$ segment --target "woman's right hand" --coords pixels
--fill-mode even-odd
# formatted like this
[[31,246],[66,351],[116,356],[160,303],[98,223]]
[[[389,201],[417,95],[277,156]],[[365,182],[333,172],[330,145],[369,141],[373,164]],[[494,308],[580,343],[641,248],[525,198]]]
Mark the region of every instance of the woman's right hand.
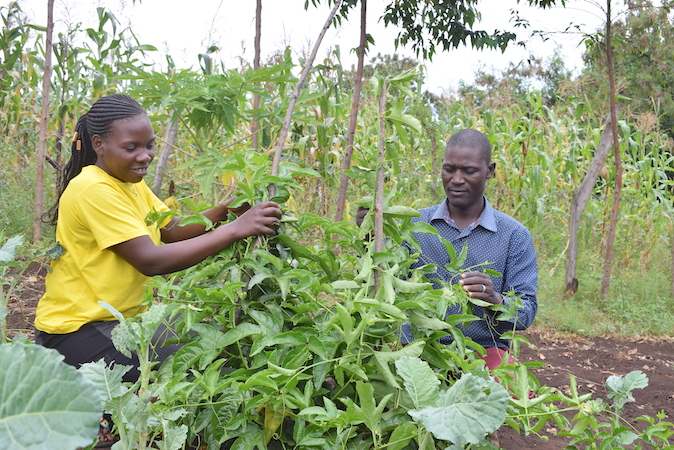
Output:
[[266,234],[273,235],[277,232],[282,216],[282,212],[278,203],[270,201],[265,201],[251,208],[242,214],[230,224],[237,228],[236,229],[241,238]]

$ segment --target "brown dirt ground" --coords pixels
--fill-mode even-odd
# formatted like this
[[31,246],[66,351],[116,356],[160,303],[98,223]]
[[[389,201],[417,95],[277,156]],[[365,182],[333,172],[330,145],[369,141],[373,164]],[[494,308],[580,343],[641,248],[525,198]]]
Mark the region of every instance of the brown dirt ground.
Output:
[[[576,375],[579,394],[593,393],[593,398],[600,397],[606,400],[605,380],[611,375],[623,376],[632,371],[640,370],[649,377],[649,385],[644,389],[634,391],[635,402],[629,403],[625,406],[623,417],[630,421],[645,414],[653,418],[660,411],[664,410],[668,421],[674,421],[674,338],[646,338],[618,339],[610,337],[589,337],[562,335],[533,327],[522,334],[532,343],[533,347],[522,346],[519,360],[524,361],[543,361],[546,365],[533,371],[541,384],[568,392],[570,374]],[[23,280],[9,302],[10,312],[7,323],[10,334],[25,333],[32,339],[32,325],[36,304],[44,290],[45,267],[33,262],[23,274]],[[506,426],[498,432],[501,447],[508,450],[518,450],[522,449],[557,450],[566,448],[568,439],[556,435],[556,430],[551,423],[541,434],[547,441],[537,436],[523,436]]]

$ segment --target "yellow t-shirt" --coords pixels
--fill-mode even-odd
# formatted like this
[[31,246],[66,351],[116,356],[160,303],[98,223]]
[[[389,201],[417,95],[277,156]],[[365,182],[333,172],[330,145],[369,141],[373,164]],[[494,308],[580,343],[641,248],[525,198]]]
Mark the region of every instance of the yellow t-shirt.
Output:
[[141,305],[148,278],[112,251],[108,247],[148,234],[156,244],[160,245],[160,231],[156,224],[146,225],[144,221],[153,208],[159,212],[169,210],[152,192],[143,181],[136,183],[123,182],[109,175],[97,166],[91,165],[83,168],[81,173],[72,179],[60,199],[58,220],[56,230],[56,240],[65,248],[65,253],[51,263],[51,271],[46,278],[46,292],[38,303],[34,325],[39,330],[54,334],[66,334],[77,330],[84,324],[95,321],[115,320],[106,309],[100,307],[97,302],[101,300],[111,304],[127,318],[145,310]]

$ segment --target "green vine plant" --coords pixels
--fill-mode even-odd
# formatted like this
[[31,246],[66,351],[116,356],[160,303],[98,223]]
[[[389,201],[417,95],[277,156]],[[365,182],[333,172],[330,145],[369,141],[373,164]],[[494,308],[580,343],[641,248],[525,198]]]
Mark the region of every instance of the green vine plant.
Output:
[[[603,442],[643,444],[665,449],[673,426],[662,417],[642,419],[649,424],[644,433],[625,428],[618,418],[621,412],[577,392],[572,375],[570,396],[540,384],[528,369],[541,363],[505,364],[489,374],[475,353],[480,347],[462,335],[456,326],[474,319],[469,313],[444,317],[445,307],[454,301],[466,301],[465,294],[448,286],[435,290],[423,274],[430,268],[410,269],[413,260],[403,242],[414,243],[413,233],[429,229],[410,220],[418,214],[413,208],[389,204],[395,196],[389,195],[383,211],[387,238],[382,252],[373,252],[373,244],[364,239],[368,228],[289,210],[277,236],[240,241],[198,265],[167,277],[155,277],[150,284],[155,294],[146,298],[150,310],[139,317],[125,320],[115,331],[115,343],[121,349],[138,351],[141,357],[141,379],[133,386],[120,382],[125,367],[106,368],[101,362],[80,369],[100,388],[121,439],[114,449],[146,448],[153,444],[162,449],[198,448],[265,449],[495,449],[487,435],[505,425],[527,434],[538,434],[550,421],[572,439],[572,444],[585,443],[590,448],[607,448]],[[149,362],[150,337],[160,322],[171,319],[183,346],[158,369]],[[252,186],[240,188],[239,203],[264,195],[269,180],[254,155],[237,158],[239,179],[253,180]],[[643,378],[630,374],[621,382],[610,379],[617,405],[630,397],[632,390],[644,384]],[[273,181],[291,196],[299,195],[292,178],[308,175],[289,166]],[[411,344],[402,346],[399,338],[402,325],[408,321],[422,331]],[[449,333],[456,339],[452,345],[441,345],[437,339]],[[603,423],[602,415],[610,411],[614,419]],[[527,343],[513,333],[512,342]],[[379,289],[375,289],[375,272],[379,273]]]

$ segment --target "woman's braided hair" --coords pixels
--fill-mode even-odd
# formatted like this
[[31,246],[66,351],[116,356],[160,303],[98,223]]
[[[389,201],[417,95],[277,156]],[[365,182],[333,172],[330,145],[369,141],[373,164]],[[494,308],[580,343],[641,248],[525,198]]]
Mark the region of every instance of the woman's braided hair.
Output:
[[57,188],[57,200],[44,216],[44,221],[55,226],[58,218],[58,207],[61,196],[71,180],[81,172],[84,166],[96,164],[97,156],[92,144],[92,136],[97,135],[103,137],[110,131],[113,123],[117,120],[134,117],[146,113],[142,106],[135,100],[127,95],[121,94],[114,94],[99,98],[91,107],[88,112],[80,117],[76,125],[71,148],[71,157],[63,169],[61,180]]

